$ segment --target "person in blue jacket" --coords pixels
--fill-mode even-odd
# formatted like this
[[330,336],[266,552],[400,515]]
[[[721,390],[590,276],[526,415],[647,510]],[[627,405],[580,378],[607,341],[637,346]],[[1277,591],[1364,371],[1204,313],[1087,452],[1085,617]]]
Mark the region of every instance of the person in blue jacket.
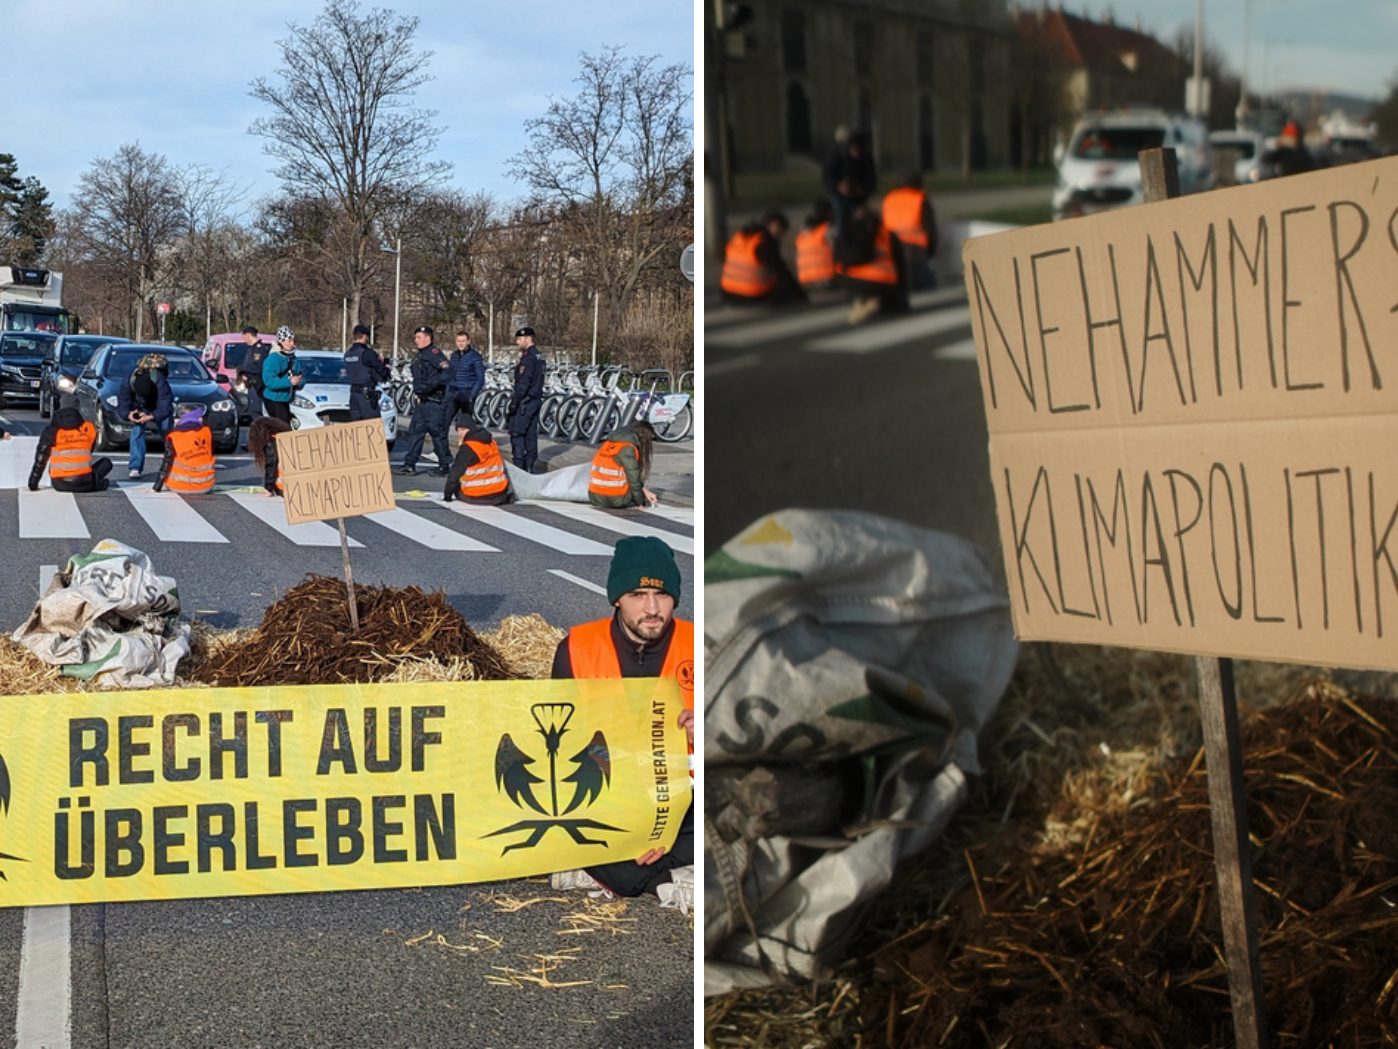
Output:
[[450,356],[450,370],[446,394],[446,412],[449,426],[459,416],[467,417],[461,422],[474,424],[474,405],[476,399],[485,387],[485,364],[483,358],[471,342],[469,334],[464,330],[458,332],[455,337],[456,348]]
[[118,390],[117,415],[131,426],[129,445],[129,479],[136,479],[141,476],[146,456],[146,428],[151,427],[163,435],[171,426],[173,411],[173,396],[168,380],[168,361],[163,353],[150,353],[142,357],[127,382],[121,384]]
[[295,334],[289,326],[281,325],[275,333],[276,344],[263,363],[263,402],[267,415],[287,423],[291,421],[290,404],[295,394],[295,389],[302,381],[301,369],[295,358]]

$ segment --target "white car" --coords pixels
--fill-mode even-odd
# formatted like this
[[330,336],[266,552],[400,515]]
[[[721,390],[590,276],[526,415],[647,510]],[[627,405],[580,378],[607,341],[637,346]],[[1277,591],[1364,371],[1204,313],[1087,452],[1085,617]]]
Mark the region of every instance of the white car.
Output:
[[1212,153],[1204,124],[1191,118],[1155,110],[1125,111],[1097,114],[1078,123],[1068,145],[1058,158],[1058,178],[1052,199],[1054,219],[1059,219],[1092,213],[1139,202],[1143,200],[1138,154],[1145,149],[1165,147],[1175,149],[1181,195],[1213,188]]
[[[326,423],[350,422],[350,389],[342,352],[327,350],[298,350],[295,355],[304,381],[296,389],[290,407],[292,429],[322,426]],[[397,411],[391,397],[381,387],[379,397],[379,408],[388,449],[393,449],[397,430]]]

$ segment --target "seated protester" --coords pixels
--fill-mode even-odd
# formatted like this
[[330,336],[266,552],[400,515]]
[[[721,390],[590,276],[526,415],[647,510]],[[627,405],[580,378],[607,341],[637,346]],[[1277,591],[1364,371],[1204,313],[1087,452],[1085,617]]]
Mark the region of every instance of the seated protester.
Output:
[[617,429],[608,435],[592,460],[588,492],[589,503],[596,506],[617,509],[639,506],[654,506],[657,501],[656,495],[644,486],[650,472],[655,431],[649,422],[639,422]]
[[247,441],[256,465],[263,473],[263,486],[270,495],[279,497],[283,495],[276,443],[277,434],[291,431],[291,426],[282,420],[268,416],[255,419],[249,427]]
[[[676,720],[686,732],[692,764],[693,738],[694,624],[674,616],[681,585],[680,571],[671,548],[656,536],[626,537],[616,543],[607,583],[607,596],[615,610],[609,617],[574,626],[555,651],[551,679],[601,679],[674,677],[679,685],[683,706]],[[603,888],[621,897],[657,893],[658,886],[670,880],[670,870],[694,864],[693,807],[691,802],[682,819],[676,841],[668,853],[653,847],[632,861],[621,860],[551,875],[553,888]]]
[[504,505],[514,501],[514,496],[498,445],[489,431],[479,425],[471,415],[463,410],[457,415],[459,447],[446,478],[443,499],[448,502],[456,500],[479,505]]
[[920,172],[911,172],[904,177],[902,185],[886,194],[883,201],[883,221],[902,245],[904,267],[910,286],[918,290],[936,287],[936,279],[930,263],[937,251],[938,239],[935,215],[930,198],[923,186]]
[[861,206],[852,216],[849,233],[851,240],[867,242],[870,250],[868,261],[857,264],[846,264],[837,266],[843,282],[852,292],[854,299],[848,318],[852,325],[863,321],[876,312],[893,313],[906,311],[909,307],[907,281],[900,241],[883,223],[878,211]]
[[797,278],[803,289],[807,290],[823,288],[832,284],[836,275],[832,227],[833,209],[829,200],[822,199],[816,201],[802,231],[796,236]]
[[159,492],[168,486],[172,491],[182,494],[205,494],[213,489],[215,477],[212,433],[204,418],[204,406],[195,406],[184,410],[174,428],[165,437],[164,460],[153,490]]
[[730,302],[750,302],[782,303],[806,300],[805,294],[781,255],[781,241],[789,227],[785,217],[780,211],[768,211],[759,222],[751,223],[732,235],[726,247],[720,282],[723,298]]
[[93,459],[92,452],[96,439],[96,430],[92,422],[83,419],[77,406],[77,399],[71,394],[64,394],[52,421],[41,433],[28,482],[29,491],[37,491],[44,471],[47,466],[53,488],[58,491],[81,493],[103,491],[109,487],[107,477],[112,467],[110,460],[101,457]]

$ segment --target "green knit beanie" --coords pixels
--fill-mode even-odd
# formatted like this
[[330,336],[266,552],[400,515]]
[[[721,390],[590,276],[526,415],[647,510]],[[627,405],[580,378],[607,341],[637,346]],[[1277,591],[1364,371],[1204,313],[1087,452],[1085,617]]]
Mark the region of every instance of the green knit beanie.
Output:
[[652,587],[661,589],[679,602],[681,591],[681,578],[678,566],[671,548],[659,538],[651,536],[625,537],[616,543],[607,583],[607,596],[614,605],[625,593],[641,588]]

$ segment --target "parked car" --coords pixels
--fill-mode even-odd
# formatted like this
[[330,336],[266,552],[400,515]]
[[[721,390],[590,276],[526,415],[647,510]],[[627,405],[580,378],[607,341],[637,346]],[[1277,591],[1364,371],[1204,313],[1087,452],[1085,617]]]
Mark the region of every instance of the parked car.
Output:
[[41,368],[44,357],[58,337],[56,333],[29,331],[19,331],[0,334],[0,408],[15,400],[39,400]]
[[[350,421],[349,399],[350,389],[342,353],[331,350],[298,350],[295,356],[300,365],[303,380],[291,402],[292,427],[298,429]],[[391,450],[396,439],[397,411],[392,399],[385,390],[380,389],[379,406],[387,445]]]
[[1265,139],[1261,132],[1246,129],[1214,130],[1209,137],[1211,148],[1218,153],[1228,151],[1234,155],[1233,176],[1235,184],[1247,184],[1259,181],[1261,177],[1259,167],[1261,157],[1265,149]]
[[[219,383],[228,387],[239,408],[241,421],[250,422],[247,389],[237,381],[237,371],[243,364],[249,348],[241,333],[220,333],[209,336],[202,350],[202,359]],[[270,335],[260,335],[259,341],[268,353],[272,349],[273,343]]]
[[1145,149],[1168,147],[1175,150],[1182,195],[1213,188],[1212,153],[1204,123],[1181,115],[1152,110],[1099,113],[1079,122],[1058,162],[1058,178],[1052,199],[1054,219],[1083,215],[1143,201],[1138,156]]
[[103,346],[114,343],[130,343],[130,339],[115,336],[84,334],[70,335],[62,334],[51,344],[41,364],[39,395],[39,413],[42,418],[50,418],[62,394],[75,392],[78,378],[95,352]]
[[239,428],[236,407],[226,390],[217,384],[195,351],[171,346],[118,343],[105,346],[96,351],[79,378],[76,392],[82,417],[93,422],[97,430],[97,449],[104,450],[125,446],[129,441],[131,424],[118,416],[118,390],[129,380],[138,362],[148,353],[164,353],[169,363],[168,377],[173,396],[175,418],[183,409],[199,404],[205,407],[205,418],[213,433],[215,451],[232,452],[238,444]]

